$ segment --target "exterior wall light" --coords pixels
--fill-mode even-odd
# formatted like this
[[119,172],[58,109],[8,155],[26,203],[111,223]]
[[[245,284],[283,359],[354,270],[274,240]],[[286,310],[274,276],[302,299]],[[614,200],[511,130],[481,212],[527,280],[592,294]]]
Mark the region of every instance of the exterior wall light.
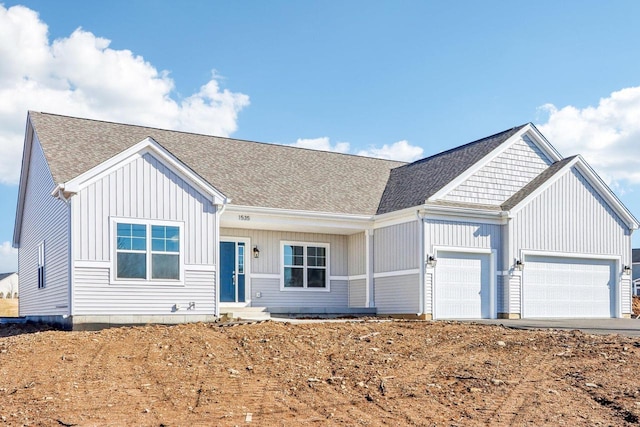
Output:
[[257,246],[254,246],[252,251],[253,253],[253,257],[257,259],[260,255],[260,252]]
[[623,268],[623,274],[626,275],[631,275],[631,271],[632,271],[631,267],[629,265],[625,265]]
[[427,259],[427,266],[432,267],[430,268],[435,268],[436,264],[437,264],[437,260],[433,255],[429,255]]
[[521,260],[517,259],[515,265],[515,269],[519,271],[523,271],[524,267],[524,263]]

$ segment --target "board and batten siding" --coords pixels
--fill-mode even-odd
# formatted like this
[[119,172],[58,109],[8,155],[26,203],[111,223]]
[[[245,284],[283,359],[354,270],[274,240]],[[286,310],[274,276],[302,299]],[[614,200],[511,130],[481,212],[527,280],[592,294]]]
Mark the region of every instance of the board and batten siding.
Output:
[[419,268],[420,246],[420,224],[417,219],[413,221],[380,228],[374,230],[374,272],[378,273],[407,270]]
[[[631,233],[623,221],[610,207],[578,170],[574,168],[561,177],[542,193],[519,211],[509,224],[509,232],[511,240],[511,249],[510,258],[519,259],[521,250],[554,252],[581,255],[606,255],[619,257],[622,265],[631,265]],[[520,300],[514,297],[519,295],[520,280],[512,280],[510,284],[510,313],[520,313]],[[622,298],[622,313],[630,313],[630,280],[621,281],[620,294]]]
[[[20,294],[19,315],[24,316],[55,315],[65,315],[70,313],[69,298],[69,272],[70,264],[69,245],[70,211],[68,203],[50,196],[55,185],[43,152],[37,137],[34,134],[26,188],[18,256],[20,281],[19,286]],[[45,250],[45,288],[38,289],[38,246],[44,241]]]
[[[87,186],[71,199],[73,220],[74,270],[73,315],[88,315],[199,314],[213,314],[215,310],[215,244],[216,208],[209,199],[151,154],[147,153],[135,158],[114,171]],[[174,221],[183,223],[184,275],[179,283],[142,282],[138,284],[124,284],[110,283],[110,272],[114,251],[110,228],[112,218],[143,220]],[[194,310],[174,312],[174,303],[186,307],[191,301],[196,303]]]
[[328,243],[330,247],[330,276],[348,276],[347,242],[348,236],[328,234],[281,231],[261,230],[226,228],[220,228],[220,237],[242,237],[249,238],[252,246],[257,246],[261,252],[258,259],[251,257],[251,274],[281,274],[282,262],[280,258],[280,245],[282,241],[309,243]]
[[112,254],[110,238],[110,217],[177,221],[184,222],[184,237],[185,263],[193,265],[213,265],[215,257],[215,206],[202,194],[148,152],[99,180],[82,189],[74,198],[73,204],[75,259],[85,261],[110,261]]
[[548,167],[553,162],[526,136],[514,144],[445,196],[444,200],[497,205],[501,204],[518,191]]
[[348,236],[348,275],[351,276],[366,274],[366,234],[363,232]]
[[374,285],[375,301],[378,314],[417,314],[420,310],[419,274],[384,277],[376,277],[374,280]]

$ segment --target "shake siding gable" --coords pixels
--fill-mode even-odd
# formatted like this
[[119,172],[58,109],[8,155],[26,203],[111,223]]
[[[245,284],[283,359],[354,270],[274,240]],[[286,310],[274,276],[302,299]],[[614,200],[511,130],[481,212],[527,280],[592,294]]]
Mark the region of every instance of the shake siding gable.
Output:
[[548,167],[553,161],[539,149],[526,135],[515,143],[460,185],[445,196],[443,200],[494,205],[500,205]]
[[[24,199],[24,206],[20,236],[19,264],[20,290],[20,301],[19,310],[21,316],[38,315],[64,315],[70,313],[69,300],[69,237],[70,209],[66,203],[50,195],[55,186],[38,139],[34,136],[32,146]],[[45,251],[45,288],[38,289],[37,267],[38,257],[38,245],[44,241]]]

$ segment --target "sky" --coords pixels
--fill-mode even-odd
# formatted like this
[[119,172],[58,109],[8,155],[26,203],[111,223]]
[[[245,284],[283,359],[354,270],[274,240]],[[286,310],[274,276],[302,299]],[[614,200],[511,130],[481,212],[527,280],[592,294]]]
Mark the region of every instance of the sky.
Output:
[[[17,251],[11,247],[22,150],[27,111],[31,110],[341,152],[411,161],[532,121],[563,156],[581,154],[637,218],[640,214],[640,125],[640,2],[635,0],[502,1],[328,1],[182,1],[114,0],[95,2],[62,0],[0,1],[0,261],[0,272],[17,270]],[[634,247],[640,247],[640,230],[633,234]]]

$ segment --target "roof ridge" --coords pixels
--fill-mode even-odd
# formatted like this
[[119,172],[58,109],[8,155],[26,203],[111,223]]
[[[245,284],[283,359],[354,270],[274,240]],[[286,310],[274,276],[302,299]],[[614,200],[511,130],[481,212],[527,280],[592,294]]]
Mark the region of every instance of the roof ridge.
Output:
[[414,165],[448,154],[467,148],[472,145],[480,143],[490,139],[496,138],[503,134],[516,131],[526,126],[531,123],[526,123],[519,126],[515,126],[506,130],[501,131],[489,136],[485,137],[479,139],[435,154],[395,168],[396,169]]
[[143,125],[128,123],[123,123],[119,122],[67,115],[29,110],[29,114],[33,113],[63,118],[121,126],[149,129],[158,131],[191,135],[212,138],[216,138],[245,143],[259,144],[271,146],[303,150],[314,152],[322,152],[331,154],[349,156],[367,159],[384,162],[390,162],[399,164],[398,168],[409,163],[403,161],[391,159],[387,159],[350,153],[345,153],[334,151],[308,148],[295,146],[293,145],[274,142],[270,142],[258,141],[222,136],[208,134],[189,131],[179,130]]

